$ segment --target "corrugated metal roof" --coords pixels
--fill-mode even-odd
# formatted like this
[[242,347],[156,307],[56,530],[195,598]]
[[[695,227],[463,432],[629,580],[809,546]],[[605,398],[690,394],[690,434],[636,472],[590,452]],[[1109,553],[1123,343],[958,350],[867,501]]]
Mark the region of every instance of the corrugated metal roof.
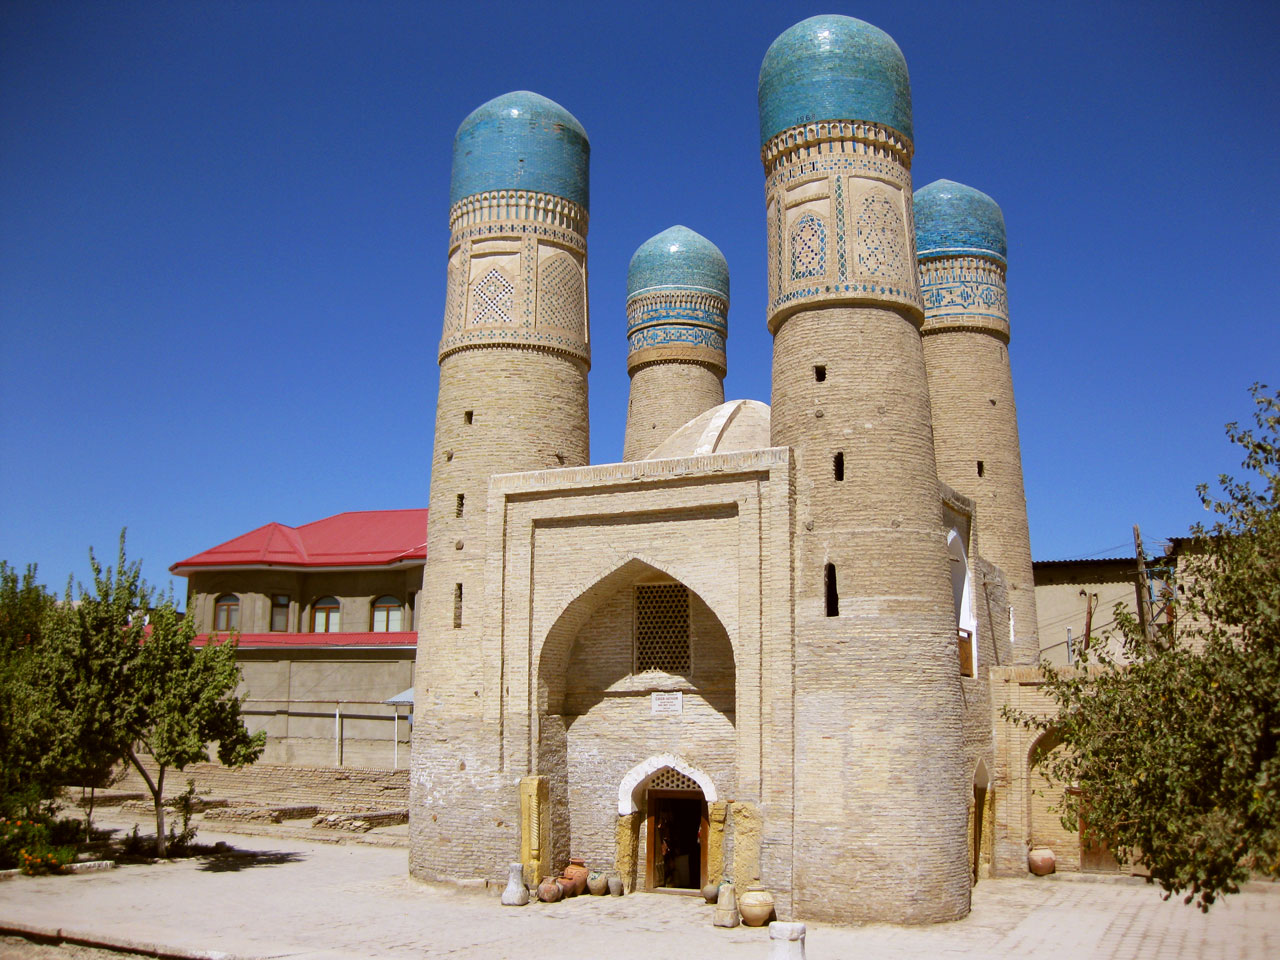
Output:
[[172,565],[169,571],[184,576],[193,568],[253,566],[286,566],[309,567],[384,565],[404,561],[424,560],[426,556],[427,509],[359,511],[345,512],[295,528],[279,523],[269,523]]

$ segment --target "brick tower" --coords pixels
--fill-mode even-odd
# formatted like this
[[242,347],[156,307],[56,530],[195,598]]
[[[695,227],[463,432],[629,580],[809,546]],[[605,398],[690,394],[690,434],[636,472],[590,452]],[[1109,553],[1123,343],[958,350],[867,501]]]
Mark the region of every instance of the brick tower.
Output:
[[628,364],[631,383],[623,461],[644,459],[674,431],[702,413],[724,402],[723,379],[726,372],[725,350],[729,293],[728,266],[720,250],[706,238],[683,226],[673,226],[639,246],[629,265],[627,306]]
[[938,180],[917,191],[914,198],[917,253],[926,316],[922,331],[932,407],[935,451],[940,479],[976,501],[982,556],[1001,567],[1007,578],[1016,634],[1012,644],[1016,663],[1027,664],[1037,661],[1039,645],[1028,523],[1008,345],[1010,336],[1006,288],[1006,240],[1004,219],[998,204],[984,193],[950,180]]
[[428,553],[420,604],[412,772],[411,873],[427,880],[459,876],[459,862],[505,863],[518,848],[518,798],[508,779],[500,779],[500,691],[486,670],[480,623],[484,584],[484,539],[489,478],[493,474],[587,464],[589,459],[587,374],[590,360],[586,277],[589,143],[581,124],[563,107],[533,92],[509,92],[480,106],[463,121],[454,138],[446,304],[439,352],[440,380],[429,501]]
[[794,449],[796,496],[794,518],[794,911],[813,919],[925,922],[955,919],[969,910],[966,820],[969,779],[964,769],[960,679],[951,589],[931,431],[929,392],[920,333],[923,315],[916,271],[910,169],[913,136],[909,80],[902,52],[887,34],[861,20],[823,15],[800,22],[779,36],[765,55],[758,82],[768,230],[769,329],[773,333],[772,442]]

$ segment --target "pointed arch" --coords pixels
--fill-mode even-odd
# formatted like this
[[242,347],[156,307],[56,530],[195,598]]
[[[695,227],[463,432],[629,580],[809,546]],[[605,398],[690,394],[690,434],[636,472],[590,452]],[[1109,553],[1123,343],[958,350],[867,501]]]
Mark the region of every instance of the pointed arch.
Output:
[[643,760],[626,773],[619,784],[618,795],[618,813],[621,817],[639,811],[637,796],[645,782],[664,769],[671,769],[685,775],[698,784],[708,803],[718,801],[718,794],[714,783],[709,775],[676,754],[662,753]]

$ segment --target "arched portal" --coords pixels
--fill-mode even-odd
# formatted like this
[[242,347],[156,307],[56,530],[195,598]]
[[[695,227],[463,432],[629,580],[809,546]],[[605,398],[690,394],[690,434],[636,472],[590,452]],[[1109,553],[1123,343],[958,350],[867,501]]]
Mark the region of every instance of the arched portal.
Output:
[[[618,857],[647,852],[634,846],[645,821],[661,811],[648,809],[647,800],[653,789],[676,790],[662,795],[672,844],[687,841],[689,805],[696,799],[700,819],[705,819],[706,804],[736,782],[736,675],[733,644],[728,631],[705,600],[686,583],[651,564],[633,558],[582,591],[557,618],[537,652],[537,772],[548,779],[552,859],[556,867],[570,856],[584,857],[593,868],[615,868]],[[653,779],[667,772],[681,779],[681,786],[651,789]],[[645,884],[646,870],[635,870],[636,881]]]

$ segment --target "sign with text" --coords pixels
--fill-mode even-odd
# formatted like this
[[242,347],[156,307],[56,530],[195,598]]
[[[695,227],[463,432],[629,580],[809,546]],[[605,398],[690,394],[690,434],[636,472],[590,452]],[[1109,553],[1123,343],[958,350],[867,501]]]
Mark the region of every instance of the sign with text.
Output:
[[662,716],[671,716],[682,715],[683,711],[682,692],[652,692],[651,697],[651,715]]

